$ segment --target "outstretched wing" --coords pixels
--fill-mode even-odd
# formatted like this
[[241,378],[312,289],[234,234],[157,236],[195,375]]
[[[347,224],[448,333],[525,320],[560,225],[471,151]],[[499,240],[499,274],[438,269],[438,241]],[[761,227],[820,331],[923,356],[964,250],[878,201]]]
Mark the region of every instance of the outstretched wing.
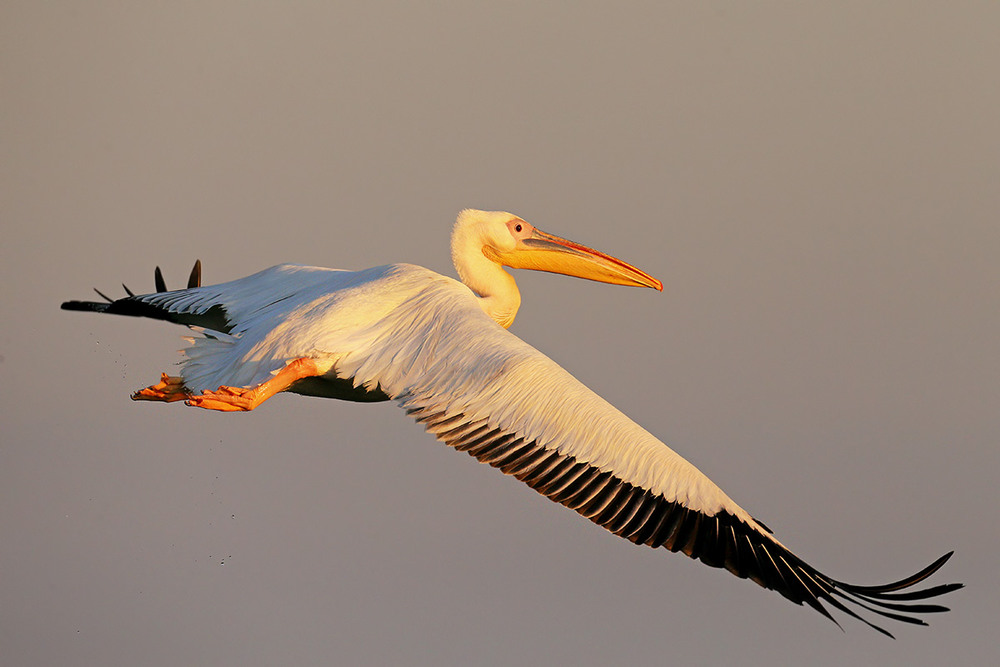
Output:
[[791,552],[695,467],[583,385],[554,362],[489,319],[458,283],[441,279],[405,301],[370,330],[363,345],[356,345],[337,362],[337,373],[343,377],[353,377],[355,384],[383,390],[439,440],[484,462],[631,542],[678,551],[774,590],[797,604],[807,604],[833,620],[824,603],[890,634],[856,614],[857,607],[894,620],[926,624],[913,615],[945,611],[945,607],[921,602],[961,587],[954,583],[915,591],[907,590],[936,572],[952,554],[945,555],[913,576],[882,586],[858,586],[839,581],[821,573]]
[[157,292],[137,295],[122,284],[129,296],[112,300],[99,290],[94,289],[106,302],[82,301],[68,301],[61,304],[62,309],[97,312],[151,318],[194,327],[199,327],[222,333],[245,330],[263,315],[273,315],[276,307],[286,301],[296,302],[315,293],[317,286],[327,285],[332,277],[348,275],[347,271],[294,265],[278,265],[238,280],[201,287],[201,264],[198,260],[193,269],[186,289],[168,290],[158,266],[153,276]]

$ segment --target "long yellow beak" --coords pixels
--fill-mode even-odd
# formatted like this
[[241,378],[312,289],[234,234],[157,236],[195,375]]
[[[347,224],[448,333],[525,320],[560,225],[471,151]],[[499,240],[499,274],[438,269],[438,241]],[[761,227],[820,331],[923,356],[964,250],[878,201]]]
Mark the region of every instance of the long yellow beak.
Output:
[[535,228],[529,237],[520,240],[514,251],[500,252],[488,247],[483,250],[493,260],[505,266],[551,272],[613,284],[629,286],[648,287],[662,291],[663,285],[658,279],[623,261],[588,247],[546,233]]

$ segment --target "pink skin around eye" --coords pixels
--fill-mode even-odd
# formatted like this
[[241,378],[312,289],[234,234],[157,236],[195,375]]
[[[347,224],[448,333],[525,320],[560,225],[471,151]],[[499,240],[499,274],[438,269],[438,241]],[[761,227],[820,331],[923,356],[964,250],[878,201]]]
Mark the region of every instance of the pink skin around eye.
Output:
[[518,240],[528,238],[531,234],[533,229],[530,224],[520,219],[515,219],[508,222],[507,225],[513,237]]

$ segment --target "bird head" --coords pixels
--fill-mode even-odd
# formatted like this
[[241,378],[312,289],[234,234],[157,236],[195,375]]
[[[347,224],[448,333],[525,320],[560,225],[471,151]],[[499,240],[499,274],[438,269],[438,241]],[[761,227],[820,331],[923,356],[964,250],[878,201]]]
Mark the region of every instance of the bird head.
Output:
[[653,288],[662,291],[662,283],[648,274],[621,260],[583,245],[543,232],[521,218],[506,212],[491,212],[467,209],[459,214],[453,236],[453,255],[461,248],[466,252],[479,250],[490,261],[503,266],[552,272],[612,284]]

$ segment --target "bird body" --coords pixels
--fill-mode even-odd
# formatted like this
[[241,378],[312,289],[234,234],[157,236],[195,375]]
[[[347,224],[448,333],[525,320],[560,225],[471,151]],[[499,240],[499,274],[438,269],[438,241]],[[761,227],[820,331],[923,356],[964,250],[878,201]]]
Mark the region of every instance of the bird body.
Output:
[[723,508],[746,521],[754,521],[702,473],[543,354],[497,324],[481,308],[474,293],[462,283],[419,266],[398,264],[351,271],[285,264],[228,283],[143,296],[144,303],[170,312],[199,315],[224,304],[232,325],[226,332],[200,328],[202,336],[190,338],[181,375],[193,395],[220,387],[261,385],[296,358],[308,357],[317,363],[319,380],[335,382],[348,378],[361,397],[377,392],[398,400],[407,410],[416,407],[443,413],[448,418],[461,414],[467,422],[507,427],[515,432],[529,434],[538,445],[602,469],[614,469],[622,479],[652,491],[672,501],[679,498],[712,514]]
[[[460,213],[452,238],[452,255],[462,282],[410,264],[394,264],[355,272],[284,264],[230,282],[201,287],[193,276],[188,289],[125,297],[108,303],[66,302],[63,308],[153,317],[190,326],[203,335],[190,339],[180,377],[163,376],[161,383],[135,393],[135,399],[175,401],[217,410],[251,410],[279,391],[364,401],[393,399],[440,440],[496,468],[632,542],[681,552],[777,591],[794,602],[808,605],[832,619],[822,601],[888,634],[844,604],[849,603],[896,620],[925,624],[911,614],[945,611],[944,607],[919,602],[961,587],[957,583],[901,593],[940,569],[950,553],[911,577],[883,586],[858,586],[831,579],[797,557],[698,469],[538,351],[508,331],[521,301],[517,286],[501,265],[558,272],[615,284],[663,288],[659,281],[620,260],[538,230],[510,213],[470,211]],[[157,270],[157,286],[165,288]]]

